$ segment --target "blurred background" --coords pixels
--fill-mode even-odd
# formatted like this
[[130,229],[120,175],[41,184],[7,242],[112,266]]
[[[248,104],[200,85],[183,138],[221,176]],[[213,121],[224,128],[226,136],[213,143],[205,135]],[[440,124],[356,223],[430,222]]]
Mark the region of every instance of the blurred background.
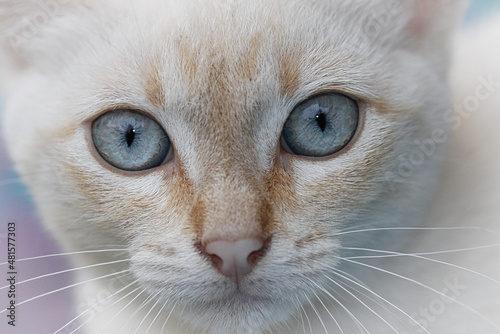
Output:
[[[27,189],[22,185],[18,176],[13,170],[2,140],[0,130],[0,264],[7,260],[6,243],[7,223],[11,221],[16,222],[18,236],[16,242],[18,259],[40,256],[50,254],[56,254],[60,252],[55,241],[48,234],[40,224]],[[17,318],[18,324],[15,328],[7,325],[7,319],[4,313],[0,314],[0,333],[45,334],[53,333],[74,317],[72,311],[71,288],[48,295],[19,306],[17,310]],[[17,301],[22,301],[63,288],[71,284],[71,278],[67,273],[39,279],[17,286]],[[22,281],[34,277],[71,268],[64,256],[60,256],[19,262],[17,280]],[[485,19],[494,12],[500,12],[500,0],[473,0],[465,20],[464,27]],[[8,306],[7,289],[0,289],[0,311]],[[6,285],[7,268],[4,263],[0,268],[0,288]],[[2,100],[0,96],[0,117],[2,112]],[[58,333],[71,333],[67,329]]]
[[478,20],[480,20],[489,15],[497,11],[500,11],[500,0],[472,0],[470,7],[465,20],[465,24],[469,24],[473,23]]

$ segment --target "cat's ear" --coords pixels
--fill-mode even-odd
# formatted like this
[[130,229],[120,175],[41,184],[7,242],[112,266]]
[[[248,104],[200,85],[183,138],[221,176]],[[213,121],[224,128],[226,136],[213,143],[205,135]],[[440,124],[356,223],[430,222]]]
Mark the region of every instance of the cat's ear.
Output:
[[364,34],[368,36],[372,42],[378,45],[388,45],[400,49],[405,49],[422,56],[430,62],[435,64],[435,70],[440,71],[448,67],[442,65],[449,61],[450,47],[453,33],[460,23],[468,5],[468,0],[378,0],[370,4],[370,12],[364,28]]
[[363,29],[365,34],[375,41],[380,44],[398,42],[416,50],[430,49],[434,47],[440,47],[444,41],[448,40],[451,33],[461,20],[463,14],[467,8],[468,0],[378,0],[365,5],[359,9],[366,10],[368,16],[365,20]]
[[405,3],[409,8],[411,15],[407,27],[407,32],[411,40],[415,43],[422,45],[426,45],[430,47],[438,47],[444,41],[448,39],[451,33],[461,21],[468,5],[468,0],[398,0],[399,3]]
[[65,28],[61,21],[75,14],[77,8],[87,5],[90,0],[0,0],[0,79],[5,82],[10,80],[11,76],[33,67],[35,63],[42,61],[44,56],[50,54],[54,56],[55,40],[64,33]]
[[27,61],[26,56],[26,52],[30,47],[31,42],[40,36],[50,23],[50,21],[59,15],[61,10],[61,4],[58,2],[67,2],[55,0],[50,1],[22,0],[2,0],[0,4],[0,52],[4,61],[8,61],[17,66],[22,66]]

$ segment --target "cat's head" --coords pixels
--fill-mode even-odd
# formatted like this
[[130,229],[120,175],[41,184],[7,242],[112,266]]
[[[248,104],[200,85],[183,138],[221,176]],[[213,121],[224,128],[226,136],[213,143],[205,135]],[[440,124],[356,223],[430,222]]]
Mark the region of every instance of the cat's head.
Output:
[[33,194],[45,222],[67,249],[76,250],[122,245],[129,249],[130,269],[143,288],[161,300],[185,306],[184,316],[195,325],[209,325],[222,332],[244,333],[244,328],[264,328],[285,319],[319,286],[326,285],[334,267],[339,266],[347,245],[366,246],[373,243],[399,244],[390,234],[344,233],[369,228],[415,226],[425,210],[439,157],[439,146],[446,138],[448,98],[447,73],[449,34],[464,5],[459,1],[432,0],[336,1],[195,1],[30,1],[2,1],[2,77],[6,103],[4,131],[13,160]]

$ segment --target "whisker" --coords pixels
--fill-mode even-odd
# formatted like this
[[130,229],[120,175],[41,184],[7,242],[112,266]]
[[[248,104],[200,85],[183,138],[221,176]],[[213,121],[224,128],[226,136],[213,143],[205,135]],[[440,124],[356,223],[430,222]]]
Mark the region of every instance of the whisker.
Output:
[[[297,301],[303,313],[306,318],[310,331],[311,334],[313,334],[311,321],[310,320],[306,310],[304,308],[301,302],[297,296],[296,297]],[[305,334],[305,327],[304,329],[304,334]]]
[[[20,262],[25,261],[40,259],[56,257],[72,255],[81,254],[95,253],[110,252],[128,251],[128,249],[104,249],[102,250],[91,250],[87,251],[69,252],[64,253],[52,254],[40,256],[25,258],[20,259],[16,259],[16,262]],[[4,263],[0,263],[0,266],[8,264],[8,262],[2,262]]]
[[146,298],[134,311],[122,325],[119,329],[119,332],[121,332],[124,327],[138,314],[140,310],[141,310],[152,300],[161,292],[155,293],[157,294],[147,296]]
[[493,282],[500,285],[500,281],[476,271],[457,265],[443,261],[438,260],[418,255],[410,253],[403,253],[373,249],[363,248],[345,247],[344,249],[356,250],[373,252],[378,253],[384,253],[391,254],[388,256],[397,257],[411,257],[420,259],[425,260],[436,263],[441,264],[455,268],[477,275]]
[[[145,321],[147,318],[158,304],[160,301],[160,299],[157,299],[157,300],[146,314],[143,319],[139,324],[135,331],[134,330],[134,334],[138,334],[137,333],[139,329]],[[154,295],[152,299],[157,298],[161,293],[162,292],[158,292],[158,293]],[[149,330],[149,327],[148,328]]]
[[329,334],[327,329],[319,313],[314,305],[307,295],[304,292],[304,295],[306,299],[309,303],[311,306],[313,310],[317,316],[322,326],[325,331],[326,334]]
[[451,231],[462,230],[477,231],[486,232],[492,234],[498,235],[499,233],[495,231],[479,227],[452,227],[442,228],[434,227],[436,228],[416,227],[385,227],[381,228],[370,228],[354,230],[345,230],[340,232],[328,233],[323,233],[314,237],[309,239],[309,241],[313,241],[318,239],[327,237],[331,238],[337,236],[351,234],[368,232],[389,231]]
[[[287,323],[289,322],[284,322],[284,324],[287,328],[288,329],[288,333],[292,333],[292,328],[291,330],[290,324]],[[269,332],[272,334],[275,333],[270,329],[269,328]]]
[[[131,300],[116,314],[103,326],[102,330],[103,330],[109,326],[111,322],[115,319],[131,304],[145,292],[145,290],[142,290]],[[132,292],[134,292],[140,289],[139,287]]]
[[167,302],[164,302],[162,306],[158,312],[157,313],[155,317],[152,321],[148,328],[146,330],[145,334],[148,334],[150,329],[151,329],[153,325],[157,320],[162,313],[167,304]]
[[[55,293],[69,289],[73,287],[88,283],[94,281],[95,281],[112,276],[113,276],[125,273],[129,271],[129,269],[118,272],[109,274],[95,278],[87,280],[86,281],[77,283],[58,289],[45,293],[29,299],[16,304],[16,306],[19,306],[24,304],[35,300]],[[0,314],[1,314],[7,311],[5,309],[1,311],[0,310]]]
[[358,233],[370,232],[385,231],[456,231],[460,230],[477,231],[485,232],[494,234],[498,234],[498,232],[491,230],[483,228],[477,227],[452,227],[440,228],[410,227],[393,227],[391,228],[387,227],[382,228],[374,228],[355,230],[348,230],[341,232],[336,232],[330,236],[335,236],[351,234]]
[[[99,315],[101,314],[111,307],[115,305],[133,293],[140,289],[140,287],[138,287],[136,288],[111,304],[96,314]],[[92,321],[94,319],[89,319],[83,323],[72,332],[69,334],[72,334],[82,327],[86,324]],[[137,281],[137,280],[133,282],[134,283],[138,282]]]
[[175,302],[170,311],[165,321],[164,322],[160,332],[160,334],[163,334],[165,328],[167,323],[171,316],[177,304],[177,302]]
[[[391,306],[404,315],[418,326],[423,330],[429,334],[430,334],[425,327],[403,310],[388,300],[367,287],[364,286],[349,278],[333,268],[332,267],[333,271],[332,273],[356,285],[372,294],[383,301]],[[380,305],[382,307],[387,310],[384,306]],[[391,313],[390,311],[388,310]]]
[[[120,293],[137,282],[137,280],[136,280],[119,290],[115,292],[106,298],[100,301],[100,302],[93,305],[89,308],[75,317],[63,326],[53,333],[53,334],[57,334],[58,333],[65,328],[93,309],[97,306],[103,303],[107,300]],[[99,314],[108,308],[109,306],[106,308],[97,314]],[[75,331],[82,327],[83,325],[79,326]]]
[[[361,320],[358,319],[348,308],[343,305],[341,305],[348,314],[350,318],[354,321],[359,331],[363,331],[363,333],[365,332],[369,334],[370,333],[366,327],[362,324]],[[352,287],[349,288],[353,289],[356,293],[359,293],[371,301],[376,303],[377,305],[381,305],[375,301],[374,300],[363,293],[361,293],[356,289]],[[339,301],[338,299],[334,299],[334,300],[337,304],[335,305],[339,305]],[[334,305],[333,302],[332,305]]]
[[302,325],[303,329],[303,333],[306,334],[305,321],[304,322],[303,310],[300,310],[300,307],[297,307],[300,305],[300,301],[299,303],[298,298],[296,298],[295,305],[297,309],[298,310],[300,311],[298,315],[300,316],[300,322]]
[[[108,265],[125,262],[129,261],[129,259],[124,259],[126,260],[120,260],[102,263],[85,266],[81,267],[68,269],[48,274],[46,274],[32,278],[22,281],[16,283],[16,285],[18,285],[33,281],[35,280],[53,276],[60,274],[76,271],[84,269],[94,268],[96,267]],[[0,290],[8,288],[10,286],[3,286],[5,287],[0,287]]]
[[463,307],[479,317],[500,331],[500,326],[480,313],[476,310],[471,307],[466,305],[459,301],[450,297],[445,294],[422,283],[413,279],[383,269],[360,262],[355,261],[338,257],[339,260],[348,262],[369,268],[391,275],[415,284],[424,288],[439,295]]
[[[400,253],[406,255],[415,255],[419,256],[426,255],[438,255],[454,253],[465,252],[488,249],[493,248],[500,247],[500,242],[499,244],[495,244],[479,246],[466,248],[459,248],[450,250],[434,251],[425,252],[409,253]],[[391,254],[389,255],[380,255],[362,256],[344,257],[350,259],[359,259],[380,258],[384,258],[399,257],[402,255],[396,254]],[[348,249],[346,246],[344,249]]]
[[343,330],[340,325],[336,319],[325,304],[323,302],[317,294],[313,291],[313,293],[318,300],[330,316],[335,323],[336,325],[339,329],[342,334],[345,334]]
[[[294,312],[292,315],[293,320],[298,324],[302,324],[302,329],[304,334],[306,333],[306,328],[304,320],[304,316],[303,316],[297,301],[297,297],[296,300],[293,301],[293,305],[297,312]],[[290,327],[290,325],[288,323],[291,321],[284,321],[284,323],[288,326],[286,327]],[[279,324],[280,327],[282,327],[282,324]],[[292,332],[291,328],[290,330],[290,334]]]
[[335,297],[327,290],[311,280],[312,283],[328,296],[334,300],[337,304],[338,305],[346,311],[351,317],[353,319],[368,333],[370,333],[367,329],[355,315]]
[[[186,304],[184,305],[183,306],[179,314],[179,317],[177,318],[182,319],[182,317],[187,306]],[[180,321],[176,323],[178,324],[177,325],[176,332],[179,332]]]
[[334,280],[329,277],[330,276],[325,275],[326,278],[333,283],[346,292],[360,303],[372,313],[385,323],[390,328],[396,333],[398,333],[398,332],[390,323],[371,308],[364,302],[347,289]]
[[384,302],[390,304],[391,304],[388,300],[383,298],[379,295],[370,290],[367,291],[371,291],[371,292],[373,296],[370,296],[366,293],[357,288],[348,282],[337,281],[341,284],[345,284],[344,285],[352,290],[357,294],[364,297],[365,298],[378,306],[391,315],[407,328],[409,328],[408,323],[407,325],[401,317],[401,316],[397,314],[391,309],[384,304]]

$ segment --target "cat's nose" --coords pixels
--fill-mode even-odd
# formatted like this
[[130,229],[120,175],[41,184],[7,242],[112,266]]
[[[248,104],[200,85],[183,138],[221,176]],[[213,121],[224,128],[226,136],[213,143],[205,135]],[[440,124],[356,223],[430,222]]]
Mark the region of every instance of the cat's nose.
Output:
[[204,250],[206,254],[208,254],[214,266],[224,275],[230,278],[238,284],[240,278],[250,273],[260,257],[262,256],[265,251],[265,244],[262,240],[254,238],[245,238],[234,242],[226,241],[214,241],[207,244]]

